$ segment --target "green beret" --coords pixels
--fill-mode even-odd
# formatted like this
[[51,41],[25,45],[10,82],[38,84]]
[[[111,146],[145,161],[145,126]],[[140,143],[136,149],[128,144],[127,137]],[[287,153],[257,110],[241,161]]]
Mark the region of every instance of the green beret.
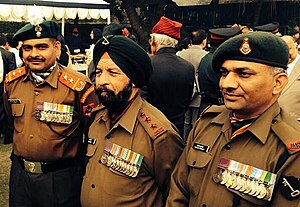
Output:
[[252,33],[241,34],[229,39],[219,46],[213,55],[212,65],[215,71],[219,71],[223,63],[227,60],[236,60],[261,63],[272,66],[279,67],[286,69],[287,67],[289,56],[289,50],[286,43],[282,39],[271,33],[267,32],[250,32]]
[[111,58],[115,63],[128,77],[131,81],[133,83],[138,87],[142,87],[147,83],[153,69],[152,66],[151,61],[148,55],[145,50],[136,43],[130,39],[126,37],[119,35],[112,35],[108,36],[105,36],[99,40],[96,44],[94,48],[93,55],[93,61],[96,68],[100,59],[105,52],[107,52]]
[[60,34],[60,29],[58,23],[54,21],[43,21],[42,23],[35,25],[33,25],[30,23],[27,24],[17,31],[14,35],[13,40],[18,41],[22,41],[30,39],[49,38],[57,38],[58,34]]

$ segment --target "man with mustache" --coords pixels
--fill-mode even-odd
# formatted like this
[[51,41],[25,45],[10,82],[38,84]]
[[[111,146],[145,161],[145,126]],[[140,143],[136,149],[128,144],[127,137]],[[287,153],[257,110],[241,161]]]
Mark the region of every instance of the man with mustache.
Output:
[[141,98],[140,88],[146,84],[152,71],[152,67],[150,59],[146,52],[132,40],[123,36],[116,35],[104,36],[94,47],[93,59],[96,70],[96,93],[102,105],[92,111],[93,123],[89,126],[87,155],[88,161],[82,187],[81,202],[83,207],[99,206],[104,207],[116,206],[120,207],[143,206],[164,206],[169,189],[169,184],[171,173],[183,148],[183,142],[173,124],[157,109]]
[[204,111],[189,135],[187,144],[173,172],[167,206],[210,206],[219,207],[223,206],[242,207],[258,206],[271,207],[281,207],[285,206],[294,207],[299,206],[300,192],[299,182],[300,178],[300,124],[279,106],[277,99],[287,83],[288,79],[285,71],[288,63],[288,48],[284,41],[275,35],[267,32],[254,32],[236,36],[224,42],[215,52],[213,56],[212,65],[215,71],[221,74],[219,85],[224,97],[225,106],[213,106]]
[[5,84],[4,105],[7,113],[6,134],[13,142],[13,152],[11,158],[12,162],[10,178],[10,206],[19,207],[29,207],[36,206],[51,207],[55,206],[64,207],[75,207],[80,206],[80,193],[83,173],[84,169],[83,164],[84,153],[83,134],[87,119],[96,99],[93,86],[87,77],[73,70],[60,65],[56,60],[60,57],[61,47],[60,42],[56,39],[60,30],[57,22],[40,20],[40,22],[30,23],[18,30],[14,36],[14,40],[23,42],[22,49],[22,56],[25,66],[11,71],[6,77]]

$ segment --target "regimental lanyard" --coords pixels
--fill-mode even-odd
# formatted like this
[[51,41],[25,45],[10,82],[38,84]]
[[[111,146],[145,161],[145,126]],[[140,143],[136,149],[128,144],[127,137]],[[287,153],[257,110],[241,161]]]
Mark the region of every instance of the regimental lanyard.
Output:
[[72,119],[74,108],[73,106],[55,103],[43,102],[37,102],[37,105],[34,114],[35,119],[40,121],[47,122],[60,123],[64,124],[68,124],[72,123]]
[[248,165],[238,162],[234,160],[230,160],[225,158],[221,158],[218,165],[218,171],[214,174],[213,179],[217,183],[219,183],[226,186],[226,187],[257,198],[260,199],[270,201],[271,199],[275,184],[277,175],[273,173]]
[[120,146],[116,144],[106,141],[106,146],[104,150],[104,152],[101,158],[101,163],[114,170],[122,173],[126,175],[131,177],[135,177],[137,176],[141,166],[143,159],[143,155],[140,154],[126,148]]

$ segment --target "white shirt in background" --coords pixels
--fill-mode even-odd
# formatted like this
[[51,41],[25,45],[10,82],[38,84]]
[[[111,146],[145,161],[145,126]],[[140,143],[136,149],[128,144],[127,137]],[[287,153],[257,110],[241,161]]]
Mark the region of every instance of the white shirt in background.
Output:
[[295,65],[298,61],[300,57],[300,56],[297,52],[297,55],[293,62],[289,64],[288,63],[287,74],[289,77],[291,73],[295,66]]

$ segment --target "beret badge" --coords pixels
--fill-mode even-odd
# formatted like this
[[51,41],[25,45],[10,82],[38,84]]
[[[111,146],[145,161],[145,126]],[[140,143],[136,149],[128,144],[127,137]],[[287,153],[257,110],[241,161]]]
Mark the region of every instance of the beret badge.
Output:
[[41,35],[42,27],[40,25],[36,25],[35,28],[36,35],[37,37],[41,37]]
[[240,52],[245,55],[249,54],[252,50],[249,43],[249,39],[245,37],[242,41],[242,43],[239,49]]

